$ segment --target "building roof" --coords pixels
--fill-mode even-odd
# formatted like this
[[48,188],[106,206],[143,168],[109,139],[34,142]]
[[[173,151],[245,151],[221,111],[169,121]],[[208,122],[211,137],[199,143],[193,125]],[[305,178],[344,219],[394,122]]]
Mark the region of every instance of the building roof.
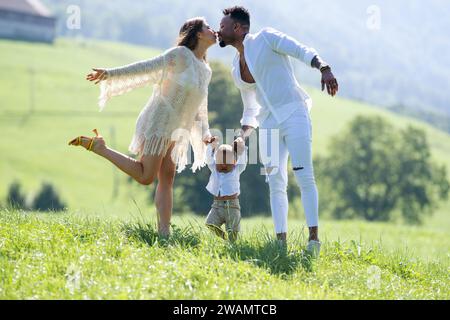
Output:
[[52,17],[52,15],[48,9],[43,5],[41,1],[37,0],[0,0],[0,10],[6,10],[18,12],[35,15],[48,17]]

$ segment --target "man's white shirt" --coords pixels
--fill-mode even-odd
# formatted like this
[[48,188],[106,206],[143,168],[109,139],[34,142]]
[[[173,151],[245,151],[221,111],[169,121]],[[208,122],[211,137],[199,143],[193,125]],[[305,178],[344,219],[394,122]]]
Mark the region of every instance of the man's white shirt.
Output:
[[245,170],[247,162],[247,151],[248,147],[246,147],[242,154],[237,158],[237,163],[233,170],[227,173],[218,172],[216,169],[215,152],[213,155],[213,149],[212,144],[209,144],[207,148],[207,165],[211,172],[209,182],[206,188],[212,195],[217,196],[230,196],[236,194],[240,195],[240,183],[239,179],[241,173]]
[[243,42],[245,59],[250,72],[256,83],[252,84],[243,81],[240,72],[239,52],[237,53],[233,62],[232,74],[236,85],[240,90],[244,107],[243,116],[241,120],[241,125],[246,125],[256,128],[271,112],[279,125],[286,120],[295,110],[304,105],[310,110],[312,106],[312,101],[308,94],[301,88],[295,77],[293,68],[289,57],[294,57],[310,66],[313,59],[317,54],[316,50],[306,46],[289,36],[272,28],[266,28],[255,34],[247,34]]

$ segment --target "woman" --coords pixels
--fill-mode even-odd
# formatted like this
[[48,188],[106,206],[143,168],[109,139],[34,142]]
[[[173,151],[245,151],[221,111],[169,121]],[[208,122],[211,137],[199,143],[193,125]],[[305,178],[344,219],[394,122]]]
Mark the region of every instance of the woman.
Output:
[[153,94],[141,112],[136,123],[136,130],[128,150],[138,155],[138,161],[108,147],[102,137],[94,130],[96,137],[90,138],[81,136],[71,140],[70,145],[80,145],[109,160],[121,170],[143,185],[150,185],[158,177],[158,184],[155,197],[156,208],[159,216],[158,231],[161,236],[169,236],[173,202],[173,184],[176,171],[181,172],[188,162],[188,148],[191,143],[194,153],[193,172],[205,165],[206,155],[206,144],[213,140],[209,131],[207,100],[208,87],[211,77],[211,70],[206,61],[206,53],[208,48],[217,42],[217,34],[208,25],[203,18],[195,18],[187,21],[180,30],[178,44],[156,58],[131,64],[123,67],[108,69],[96,69],[87,76],[87,80],[101,84],[101,94],[99,98],[99,105],[102,109],[110,98],[127,92],[150,83],[154,83]]

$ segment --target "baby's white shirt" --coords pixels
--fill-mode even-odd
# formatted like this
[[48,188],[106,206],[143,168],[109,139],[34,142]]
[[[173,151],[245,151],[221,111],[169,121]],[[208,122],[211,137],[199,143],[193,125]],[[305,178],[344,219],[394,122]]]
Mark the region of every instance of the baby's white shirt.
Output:
[[237,162],[233,170],[227,173],[218,172],[216,169],[215,151],[213,155],[213,149],[210,143],[207,148],[207,164],[211,172],[209,182],[206,188],[212,195],[217,196],[230,196],[236,194],[240,195],[240,174],[245,170],[247,162],[247,153],[248,147],[246,147],[243,153],[237,158]]

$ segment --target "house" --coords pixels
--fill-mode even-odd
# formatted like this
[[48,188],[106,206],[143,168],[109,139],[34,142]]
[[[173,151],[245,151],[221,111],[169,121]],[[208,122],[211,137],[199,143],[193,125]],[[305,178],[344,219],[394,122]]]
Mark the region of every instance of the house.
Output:
[[51,43],[54,41],[56,30],[56,19],[42,3],[38,0],[0,0],[0,38]]

